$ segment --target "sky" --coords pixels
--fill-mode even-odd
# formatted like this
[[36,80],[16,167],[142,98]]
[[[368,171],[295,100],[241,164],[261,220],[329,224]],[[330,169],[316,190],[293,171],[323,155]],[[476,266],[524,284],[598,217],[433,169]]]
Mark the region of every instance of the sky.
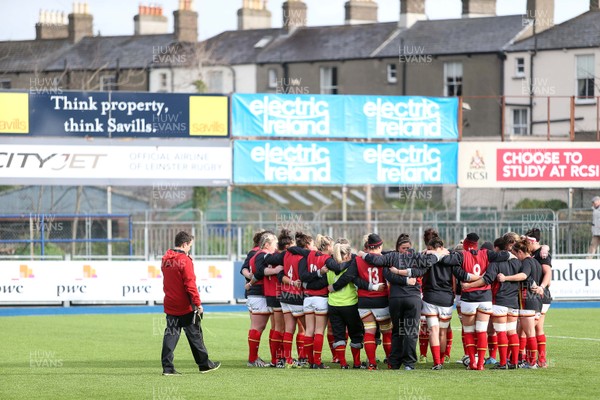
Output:
[[[70,13],[73,8],[73,0],[0,0],[0,11],[3,21],[0,25],[0,40],[30,40],[35,38],[35,24],[38,20],[40,9]],[[94,17],[94,33],[107,36],[132,34],[134,29],[133,18],[138,12],[139,0],[88,0],[90,12]],[[199,41],[216,35],[224,31],[237,29],[237,11],[241,6],[243,0],[194,0],[194,8],[199,14]],[[344,5],[347,0],[304,0],[308,8],[308,26],[335,25],[344,24]],[[461,0],[426,0],[426,13],[429,19],[461,18]],[[555,23],[559,23],[585,12],[589,9],[589,0],[555,0]],[[400,0],[378,0],[379,9],[378,13],[380,22],[398,21]],[[526,0],[497,0],[497,15],[525,14]],[[143,0],[143,5],[154,4],[162,5],[169,20],[170,31],[172,31],[172,13],[178,5],[178,0]],[[284,0],[269,0],[268,6],[272,14],[272,27],[280,27],[282,18],[281,6]]]

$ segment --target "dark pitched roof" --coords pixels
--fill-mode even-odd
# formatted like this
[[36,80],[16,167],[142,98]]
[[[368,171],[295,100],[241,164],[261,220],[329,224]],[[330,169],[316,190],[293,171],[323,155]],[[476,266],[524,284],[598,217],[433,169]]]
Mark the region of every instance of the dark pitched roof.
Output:
[[[566,21],[536,35],[537,39],[537,50],[547,50],[569,48],[581,48],[596,47],[600,46],[600,11],[589,11],[574,18]],[[509,46],[505,51],[509,52],[533,50],[535,41],[534,36],[526,39]]]
[[257,63],[305,62],[314,61],[359,59],[367,58],[397,30],[397,22],[381,23],[357,25],[348,25],[298,28],[290,34],[288,38],[272,45],[261,52],[257,59]]
[[[273,45],[273,43],[281,40],[285,30],[278,28],[272,29],[262,29],[227,31],[206,40],[199,44],[199,50],[203,57],[211,62],[218,64],[252,64],[256,63],[258,55],[268,47]],[[256,47],[263,39],[262,46]]]
[[120,68],[144,68],[156,61],[168,51],[178,53],[172,46],[176,43],[173,34],[162,34],[160,35],[118,36],[102,36],[86,37],[72,46],[58,58],[45,68],[50,71],[57,70],[64,70],[65,59],[70,69],[78,70],[83,69],[115,69],[118,60]]
[[67,39],[54,39],[52,40],[4,41],[0,42],[0,71],[5,72],[16,72],[37,71],[44,70],[47,65],[57,59],[61,59],[63,53],[68,50],[71,45]]
[[375,55],[383,57],[398,57],[402,38],[404,46],[410,50],[404,53],[419,53],[424,55],[465,54],[500,52],[504,46],[516,37],[523,29],[523,16],[519,15],[438,20],[419,21],[409,29],[404,29],[380,51]]

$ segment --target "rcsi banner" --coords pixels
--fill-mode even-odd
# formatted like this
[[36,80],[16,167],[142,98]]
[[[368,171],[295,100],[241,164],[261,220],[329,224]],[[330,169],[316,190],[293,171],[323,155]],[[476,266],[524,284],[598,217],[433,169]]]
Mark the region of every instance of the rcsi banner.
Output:
[[458,139],[458,98],[445,98],[335,95],[285,95],[263,94],[234,94],[232,98],[232,114],[233,136],[242,137],[266,136],[275,137],[350,138],[392,139]]
[[[18,304],[22,303],[75,301],[90,302],[111,302],[164,301],[163,284],[160,262],[125,262],[93,261],[89,262],[57,261],[6,261],[0,269],[0,303]],[[233,298],[233,262],[215,261],[217,262],[199,261],[194,263],[197,284],[202,302],[230,302]]]
[[458,183],[459,187],[485,188],[490,187],[515,188],[549,188],[590,187],[597,188],[600,180],[600,142],[524,142],[499,143],[489,142],[460,142],[459,147],[459,174]]
[[115,92],[81,92],[57,91],[57,93],[24,93],[0,92],[0,109],[5,110],[0,117],[0,134],[22,134],[33,136],[89,137],[120,138],[140,137],[151,138],[227,137],[229,133],[229,120],[228,97],[181,94]]
[[596,260],[584,260],[578,259],[572,260],[552,259],[552,282],[550,288],[552,297],[556,299],[575,299],[579,300],[600,299],[600,263]]
[[239,184],[314,184],[320,185],[345,183],[344,149],[344,143],[335,142],[265,141],[239,141],[234,141],[234,183]]
[[346,184],[418,184],[431,185],[456,184],[457,178],[457,161],[458,147],[457,143],[438,143],[403,142],[399,143],[376,144],[352,143],[345,143],[345,160]]
[[15,144],[3,145],[0,152],[0,184],[10,185],[21,184],[67,185],[71,184],[112,185],[123,185],[186,184],[191,186],[210,185],[227,185],[231,180],[231,148],[229,142],[224,139],[204,142],[202,147],[191,146],[185,147],[157,146],[95,145],[78,146],[64,145],[37,145]]

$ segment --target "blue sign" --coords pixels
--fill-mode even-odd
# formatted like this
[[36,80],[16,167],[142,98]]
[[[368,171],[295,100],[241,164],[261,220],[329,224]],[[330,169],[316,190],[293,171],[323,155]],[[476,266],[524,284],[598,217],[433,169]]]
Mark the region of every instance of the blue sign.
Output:
[[345,160],[346,184],[366,184],[383,185],[406,184],[434,185],[457,184],[457,167],[458,143],[404,142],[380,144],[358,143],[345,143]]
[[176,138],[187,137],[227,137],[229,125],[228,98],[224,96],[206,96],[183,94],[111,92],[80,92],[58,91],[54,93],[30,93],[29,98],[29,130],[27,134],[34,136],[60,136],[120,138],[141,137]]
[[319,185],[336,184],[343,184],[345,180],[344,155],[344,143],[337,142],[281,141],[234,141],[234,182],[238,184],[315,184]]
[[315,185],[341,184],[360,185],[366,184],[381,185],[410,184],[434,185],[457,184],[457,165],[458,143],[407,142],[380,144],[335,142],[285,141],[234,141],[234,184],[292,184]]
[[242,137],[265,137],[352,138],[387,139],[458,139],[458,97],[436,98],[411,96],[403,97],[381,96],[327,95],[233,94],[232,99],[232,114],[233,136]]

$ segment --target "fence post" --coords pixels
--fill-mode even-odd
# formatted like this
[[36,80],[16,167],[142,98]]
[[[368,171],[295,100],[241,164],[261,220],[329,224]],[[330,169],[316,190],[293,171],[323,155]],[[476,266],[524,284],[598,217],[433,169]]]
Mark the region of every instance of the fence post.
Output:
[[40,229],[41,233],[41,251],[42,261],[45,257],[45,218],[45,214],[42,214],[40,220],[41,218],[41,225]]
[[32,214],[29,215],[30,225],[30,257],[32,261],[34,258],[35,252],[34,233],[34,226]]
[[148,222],[149,215],[148,210],[145,211],[144,232],[144,251],[145,259],[149,261],[149,220]]

